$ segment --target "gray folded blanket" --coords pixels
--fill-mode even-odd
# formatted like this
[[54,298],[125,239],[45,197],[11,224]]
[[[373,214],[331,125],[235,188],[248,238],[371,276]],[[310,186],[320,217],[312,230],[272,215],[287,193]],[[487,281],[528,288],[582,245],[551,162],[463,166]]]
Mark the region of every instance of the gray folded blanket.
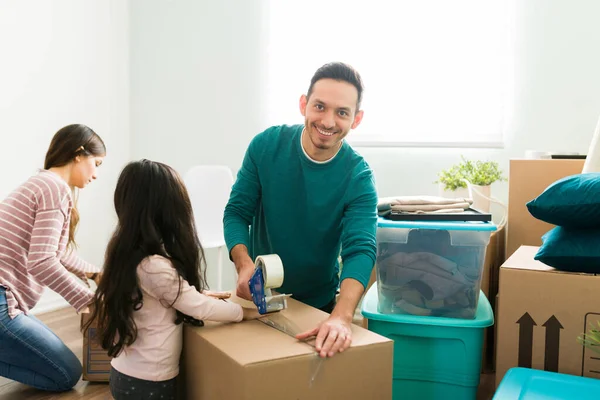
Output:
[[469,208],[472,204],[473,200],[469,198],[450,198],[434,196],[399,196],[395,197],[385,197],[379,199],[377,207],[379,216],[384,216],[389,214],[393,211],[416,214],[423,213],[458,213],[463,212]]

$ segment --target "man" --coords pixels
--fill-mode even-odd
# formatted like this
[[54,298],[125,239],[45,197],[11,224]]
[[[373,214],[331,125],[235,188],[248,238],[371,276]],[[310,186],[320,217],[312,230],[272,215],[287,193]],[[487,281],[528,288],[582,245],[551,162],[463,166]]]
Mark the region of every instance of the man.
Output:
[[[230,256],[238,272],[237,296],[251,300],[248,282],[254,270],[254,260],[258,255],[278,254],[284,264],[284,282],[277,292],[292,294],[293,298],[330,313],[329,318],[317,327],[296,337],[301,340],[316,335],[316,349],[322,357],[329,357],[348,348],[352,340],[350,328],[355,309],[367,285],[376,257],[376,215],[377,197],[373,174],[367,163],[343,140],[350,131],[359,125],[364,114],[360,107],[363,88],[360,75],[348,65],[341,63],[330,63],[319,68],[312,78],[308,92],[300,97],[300,110],[305,119],[304,125],[285,125],[271,127],[254,137],[248,148],[224,214],[224,233]],[[343,267],[338,279],[340,247]],[[341,278],[340,293],[336,304],[336,293]]]

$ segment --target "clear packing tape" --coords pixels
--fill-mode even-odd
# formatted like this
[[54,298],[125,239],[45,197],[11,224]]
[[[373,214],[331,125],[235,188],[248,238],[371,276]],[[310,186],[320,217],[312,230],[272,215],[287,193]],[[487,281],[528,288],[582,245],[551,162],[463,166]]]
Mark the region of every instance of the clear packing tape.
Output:
[[[286,300],[289,295],[274,295],[270,290],[278,288],[283,284],[284,276],[283,264],[279,256],[275,254],[268,254],[270,255],[258,256],[255,261],[255,267],[262,269],[264,284],[264,293],[268,298],[267,307],[270,313],[259,319],[259,321],[295,339],[297,335],[303,332],[297,325],[283,314],[271,311],[281,310],[287,308]],[[309,377],[309,388],[313,387],[316,381],[324,359],[315,351],[315,339],[312,338],[303,342],[312,347],[314,351],[314,358],[311,362]]]
[[262,289],[264,292],[265,302],[264,306],[267,308],[262,312],[273,312],[282,310],[287,308],[287,298],[291,296],[287,294],[278,294],[274,295],[271,290],[282,286],[284,278],[284,271],[282,262],[279,256],[275,254],[270,254],[268,255],[258,256],[255,261],[255,268],[261,269],[262,273],[263,285]]
[[[295,338],[297,334],[304,332],[295,323],[282,314],[275,313],[259,319],[259,321],[278,330],[283,333],[294,338]],[[315,383],[322,365],[324,358],[320,357],[316,350],[314,351],[314,359],[311,361],[309,379],[309,388],[313,387]],[[303,342],[315,349],[315,346],[315,339],[312,338]]]

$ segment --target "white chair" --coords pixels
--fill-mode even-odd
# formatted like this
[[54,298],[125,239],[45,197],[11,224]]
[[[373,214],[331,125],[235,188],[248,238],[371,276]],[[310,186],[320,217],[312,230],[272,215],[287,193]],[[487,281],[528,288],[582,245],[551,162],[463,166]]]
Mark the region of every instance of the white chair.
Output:
[[219,165],[199,165],[193,167],[185,174],[184,181],[188,190],[194,214],[196,227],[200,241],[204,249],[218,248],[218,290],[223,290],[222,285],[223,251],[226,247],[223,229],[223,220],[224,210],[229,198],[231,189],[234,182],[232,172],[227,166]]

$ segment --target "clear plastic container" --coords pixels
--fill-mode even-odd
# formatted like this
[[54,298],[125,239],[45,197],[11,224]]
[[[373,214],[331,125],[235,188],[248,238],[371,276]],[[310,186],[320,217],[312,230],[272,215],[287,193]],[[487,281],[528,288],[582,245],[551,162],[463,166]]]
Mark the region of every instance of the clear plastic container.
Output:
[[496,226],[490,222],[437,222],[393,221],[380,218],[378,222],[377,237],[377,285],[379,297],[378,312],[385,314],[405,314],[459,318],[474,318],[478,302],[486,250],[492,232],[496,230]]

